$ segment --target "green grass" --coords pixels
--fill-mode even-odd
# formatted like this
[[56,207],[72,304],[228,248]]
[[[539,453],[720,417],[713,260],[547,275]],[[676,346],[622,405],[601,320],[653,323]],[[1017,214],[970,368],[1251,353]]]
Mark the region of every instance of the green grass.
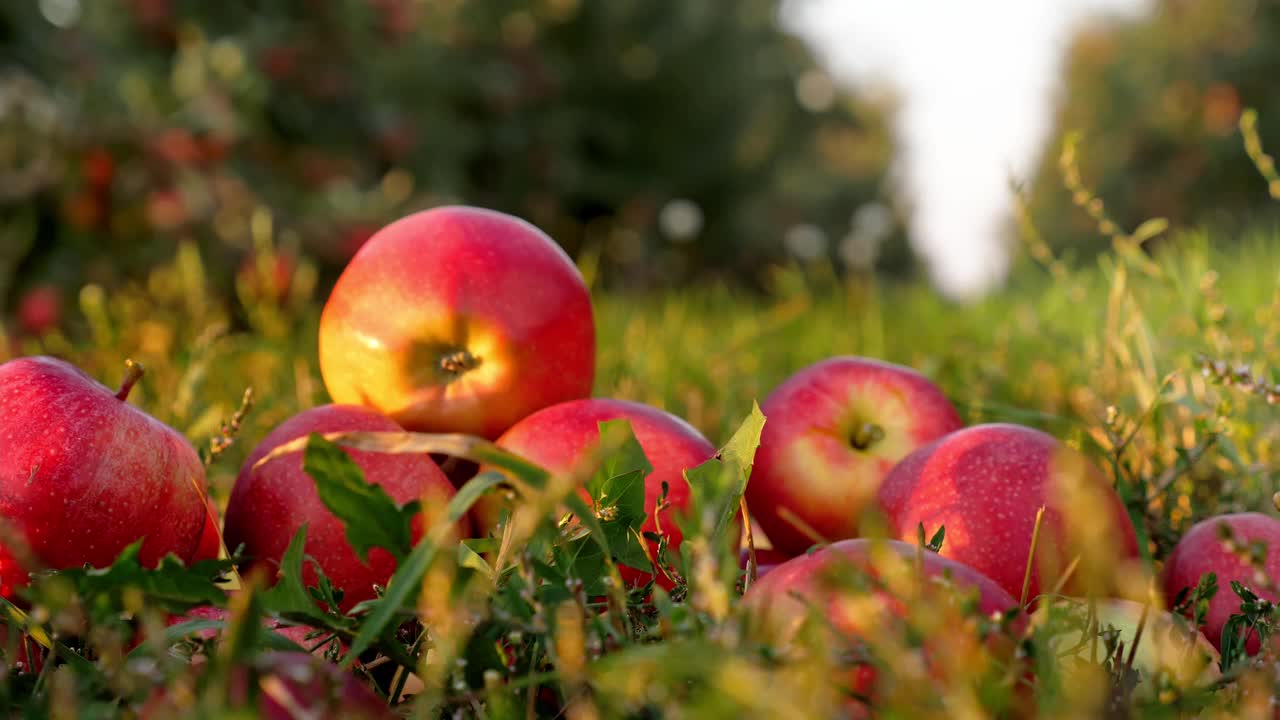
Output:
[[[1049,270],[1025,261],[1012,287],[968,306],[946,302],[922,285],[882,285],[868,279],[837,281],[824,266],[777,269],[765,295],[717,286],[649,296],[596,295],[598,349],[596,394],[652,403],[688,419],[719,446],[778,382],[809,364],[837,354],[863,354],[912,366],[937,381],[970,423],[1004,421],[1038,426],[1083,449],[1113,476],[1146,535],[1156,566],[1180,531],[1204,516],[1235,509],[1271,509],[1280,425],[1265,398],[1226,386],[1202,373],[1202,358],[1252,366],[1252,374],[1280,381],[1280,237],[1262,231],[1240,243],[1216,243],[1208,233],[1186,233],[1167,243],[1153,266],[1106,256],[1086,270]],[[305,263],[283,303],[252,296],[222,299],[207,295],[200,257],[184,246],[172,264],[155,269],[146,285],[107,295],[92,287],[81,293],[81,318],[66,336],[27,341],[17,353],[51,352],[69,358],[109,385],[115,383],[127,356],[141,360],[150,370],[132,399],[204,448],[234,413],[246,388],[254,388],[255,402],[230,449],[213,459],[209,478],[215,498],[225,498],[245,453],[272,427],[301,409],[327,401],[316,362],[316,325],[321,301]],[[639,644],[603,663],[595,687],[600,708],[629,707],[619,668],[671,682],[693,671],[680,657],[718,662],[728,621],[712,612],[675,645]],[[724,681],[762,682],[761,669],[744,650],[723,659]],[[717,696],[675,693],[664,700],[711,718]],[[809,679],[778,681],[786,692],[802,692]],[[583,681],[557,677],[562,691]]]

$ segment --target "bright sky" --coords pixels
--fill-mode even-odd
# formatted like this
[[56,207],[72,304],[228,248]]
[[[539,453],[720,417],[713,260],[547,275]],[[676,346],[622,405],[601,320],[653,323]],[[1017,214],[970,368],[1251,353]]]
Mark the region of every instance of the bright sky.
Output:
[[915,209],[913,225],[917,250],[928,260],[934,281],[950,296],[972,297],[993,286],[1003,277],[1007,263],[1000,248],[1002,228],[1009,212],[1008,177],[1028,178],[1047,129],[1062,55],[1075,26],[1096,12],[1134,13],[1149,7],[1148,0],[804,0],[793,0],[789,9],[794,26],[814,40],[839,78],[862,82],[887,79],[902,99],[899,133],[905,151],[900,170]]

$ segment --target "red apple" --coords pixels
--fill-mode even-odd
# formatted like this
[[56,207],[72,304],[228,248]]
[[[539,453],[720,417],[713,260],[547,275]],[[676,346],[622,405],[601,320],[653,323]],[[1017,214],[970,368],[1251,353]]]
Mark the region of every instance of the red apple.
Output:
[[[1265,585],[1259,583],[1251,567],[1227,549],[1219,535],[1219,525],[1225,525],[1246,549],[1253,542],[1265,543],[1268,550],[1264,564],[1266,575],[1272,579],[1280,578],[1280,520],[1255,512],[1219,515],[1201,521],[1185,533],[1165,562],[1163,580],[1166,602],[1173,606],[1177,595],[1185,588],[1194,588],[1205,573],[1216,573],[1218,590],[1210,602],[1202,630],[1214,647],[1220,650],[1223,630],[1231,614],[1240,614],[1241,599],[1231,590],[1230,581],[1238,581],[1262,597],[1274,602],[1278,599],[1276,594],[1265,589]],[[1257,653],[1260,643],[1257,634],[1251,634],[1246,643],[1247,652]]]
[[[326,405],[301,412],[271,431],[248,457],[235,483],[226,510],[224,538],[230,552],[243,543],[245,556],[252,565],[266,565],[271,576],[299,528],[306,523],[308,528],[305,552],[316,560],[334,585],[344,590],[342,610],[375,596],[374,585],[385,585],[395,570],[394,556],[382,548],[372,548],[368,555],[368,563],[362,562],[347,541],[343,524],[321,502],[313,479],[302,469],[303,453],[299,451],[282,455],[257,468],[256,463],[278,446],[310,434],[346,431],[403,431],[394,421],[370,409],[347,405]],[[429,503],[448,500],[455,490],[429,456],[348,450],[349,455],[363,471],[367,482],[381,486],[394,501],[402,504],[419,498]],[[318,581],[311,563],[304,564],[303,580],[310,585]],[[423,529],[415,522],[415,542]],[[458,532],[466,533],[465,520]]]
[[217,559],[220,553],[222,540],[221,536],[220,523],[218,516],[211,503],[206,503],[206,518],[197,548],[191,558],[190,563],[199,562],[203,560]]
[[1015,597],[1020,597],[1038,508],[1046,507],[1027,599],[1054,585],[1077,555],[1082,559],[1067,588],[1080,590],[1081,584],[1104,580],[1100,574],[1116,570],[1121,561],[1138,557],[1136,533],[1122,502],[1105,476],[1083,456],[1042,431],[1010,424],[987,424],[959,430],[918,449],[895,466],[880,486],[878,500],[896,537],[915,540],[919,523],[930,537],[941,525],[946,529],[941,554],[967,564],[991,577]]
[[[970,567],[907,543],[889,540],[853,539],[838,542],[783,563],[750,587],[744,595],[741,606],[750,627],[758,636],[780,648],[796,642],[807,621],[821,622],[836,649],[851,649],[892,640],[887,633],[900,633],[887,625],[908,615],[908,607],[936,609],[951,603],[961,603],[961,593],[976,592],[978,612],[990,616],[1019,607],[1017,601],[995,581]],[[840,683],[861,695],[873,694],[877,674],[871,666],[855,666],[841,676]],[[948,644],[964,639],[959,633],[944,633],[942,639],[925,639],[926,653],[944,652]],[[872,578],[884,584],[867,592],[855,589]],[[1018,632],[1025,626],[1023,618],[1016,618],[1013,631]],[[920,572],[933,583],[923,585],[919,582]],[[925,593],[923,598],[913,599],[913,593]]]
[[[45,357],[25,357],[0,365],[0,510],[6,529],[0,548],[0,558],[25,558],[49,568],[110,565],[125,547],[142,538],[140,561],[153,566],[169,552],[185,559],[193,554],[205,521],[205,470],[193,447],[181,434],[125,401],[141,374],[141,367],[133,364],[119,392],[114,392],[63,360]],[[13,562],[1,562],[0,567],[0,594],[9,597],[16,586],[26,585],[28,568]]]
[[[766,549],[759,548],[755,549],[757,568],[757,578],[763,577],[766,573],[770,572],[791,559],[792,556],[773,549]],[[749,551],[746,547],[739,552],[739,566],[744,570],[748,567],[749,559]]]
[[62,305],[60,292],[53,285],[40,285],[26,292],[20,299],[16,313],[19,326],[27,333],[37,336],[45,335],[55,329],[60,322]]
[[[219,707],[223,710],[242,709],[252,710],[251,715],[266,720],[293,720],[297,718],[350,718],[354,720],[392,720],[397,717],[375,693],[350,674],[319,658],[300,652],[268,652],[257,656],[249,663],[236,666],[232,671],[229,686],[229,695]],[[166,688],[158,688],[140,710],[139,716],[147,720],[188,715],[197,709],[190,699],[180,706]]]
[[775,548],[793,555],[803,552],[816,541],[788,518],[787,510],[826,541],[856,537],[864,511],[873,506],[876,490],[893,465],[914,449],[964,425],[959,416],[942,392],[919,373],[905,367],[860,357],[836,357],[819,362],[793,375],[771,393],[761,408],[767,419],[746,493],[749,506]]
[[[554,473],[569,473],[594,450],[599,440],[599,423],[624,418],[630,422],[633,433],[653,468],[645,480],[645,510],[647,517],[641,532],[658,532],[654,513],[664,482],[668,484],[668,507],[658,514],[671,553],[678,554],[683,535],[676,526],[673,510],[688,507],[689,487],[683,473],[715,455],[716,450],[699,432],[683,420],[656,408],[634,402],[606,399],[584,399],[558,404],[533,414],[513,426],[496,441],[498,445]],[[491,493],[475,506],[473,514],[479,530],[496,532],[503,509],[501,497]],[[639,585],[649,581],[652,569],[619,567],[623,580],[629,584]],[[657,583],[669,589],[674,584],[663,574]],[[657,543],[649,542],[651,554],[657,552]],[[583,498],[589,497],[583,488]]]
[[588,289],[573,262],[549,237],[527,222],[498,212],[468,207],[440,207],[403,218],[382,229],[363,245],[338,280],[322,313],[319,341],[320,363],[325,383],[334,401],[375,407],[412,431],[459,432],[494,438],[523,417],[555,403],[587,396],[592,389],[594,369],[594,326]]
[[[311,648],[328,636],[317,636],[311,639],[307,638],[317,629],[303,625],[290,625],[265,617],[262,621],[264,627],[288,639],[303,648]],[[212,606],[200,606],[190,610],[183,614],[171,616],[166,622],[166,626],[172,626],[191,621],[201,620],[228,621],[230,614],[227,610]],[[221,630],[209,629],[195,632],[191,634],[204,639],[212,639],[220,634]],[[315,649],[321,652],[332,643],[327,642],[321,647]],[[346,646],[342,644],[344,651]]]

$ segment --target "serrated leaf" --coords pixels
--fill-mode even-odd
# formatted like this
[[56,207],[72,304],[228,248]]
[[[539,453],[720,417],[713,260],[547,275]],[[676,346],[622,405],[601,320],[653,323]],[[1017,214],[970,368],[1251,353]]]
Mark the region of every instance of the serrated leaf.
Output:
[[418,502],[411,502],[400,508],[381,486],[367,482],[361,469],[346,452],[317,433],[309,435],[302,466],[315,482],[320,501],[343,523],[346,538],[361,560],[367,563],[369,548],[380,547],[388,550],[399,563],[412,549],[411,523],[419,510]]
[[282,615],[300,615],[315,619],[322,620],[327,617],[316,606],[302,579],[302,574],[307,533],[307,527],[304,523],[294,536],[280,561],[277,581],[275,585],[259,594],[264,610]]
[[35,575],[56,575],[72,584],[78,594],[92,604],[109,603],[116,607],[123,604],[123,593],[127,590],[141,590],[152,600],[168,611],[182,612],[198,605],[221,603],[226,595],[217,584],[217,578],[209,573],[209,567],[220,568],[230,567],[228,561],[208,561],[188,568],[174,555],[166,555],[155,569],[142,567],[138,558],[143,540],[139,540],[125,548],[110,566],[103,568],[73,568]]
[[599,447],[604,459],[585,486],[601,518],[609,518],[609,508],[626,517],[644,519],[644,479],[652,472],[653,468],[634,434],[629,421],[625,419],[616,419],[599,423]]
[[724,536],[730,529],[746,488],[766,418],[760,411],[758,404],[753,403],[752,411],[727,443],[716,456],[693,469],[684,472],[690,488],[690,507],[699,526],[713,541]]
[[413,549],[399,566],[388,583],[385,593],[378,599],[361,603],[360,607],[368,612],[343,661],[343,666],[348,667],[386,631],[402,609],[412,610],[422,589],[422,582],[452,524],[465,515],[483,494],[506,479],[499,473],[483,473],[468,482],[455,494],[446,507],[445,514],[449,521],[433,528]]

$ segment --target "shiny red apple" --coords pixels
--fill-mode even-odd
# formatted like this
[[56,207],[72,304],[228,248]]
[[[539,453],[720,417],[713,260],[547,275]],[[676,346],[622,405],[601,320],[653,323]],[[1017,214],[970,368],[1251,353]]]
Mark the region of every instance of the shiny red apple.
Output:
[[582,277],[566,253],[535,226],[503,213],[471,207],[439,207],[403,218],[379,231],[360,248],[336,283],[321,317],[319,344],[321,372],[334,402],[366,405],[387,414],[410,431],[459,432],[495,438],[517,421],[546,406],[589,395],[594,380],[595,336],[590,298]]
[[[397,432],[403,429],[392,420],[368,408],[346,405],[327,405],[303,411],[271,431],[250,454],[236,480],[226,510],[224,536],[229,552],[244,544],[244,555],[251,565],[265,566],[272,577],[291,540],[304,524],[308,527],[305,552],[314,558],[335,586],[344,590],[343,610],[375,596],[374,584],[384,585],[395,571],[394,557],[382,548],[371,548],[367,564],[359,558],[346,539],[343,523],[322,504],[313,479],[303,469],[303,451],[290,452],[256,467],[258,461],[282,444],[311,434],[347,431]],[[369,483],[380,486],[398,504],[420,499],[427,503],[447,502],[455,490],[429,456],[347,450]],[[311,563],[304,564],[303,581],[310,585],[318,581]],[[415,541],[424,529],[415,522]],[[468,528],[465,518],[458,531],[464,533]]]
[[834,357],[815,364],[793,375],[771,393],[761,408],[767,419],[746,493],[749,506],[774,547],[795,556],[817,541],[804,527],[827,541],[856,537],[864,512],[874,505],[875,493],[885,475],[898,461],[917,448],[964,425],[953,406],[936,386],[912,369],[872,359],[856,357]]
[[[1210,602],[1202,631],[1215,648],[1220,650],[1223,630],[1231,615],[1240,613],[1241,598],[1232,591],[1231,582],[1238,581],[1262,597],[1275,603],[1279,598],[1259,582],[1249,564],[1230,551],[1219,535],[1219,525],[1225,525],[1243,549],[1255,542],[1263,543],[1268,548],[1264,565],[1265,573],[1270,579],[1280,578],[1280,520],[1260,513],[1246,512],[1212,517],[1198,523],[1185,533],[1166,560],[1163,572],[1163,583],[1166,601],[1172,607],[1183,588],[1194,588],[1205,573],[1216,573],[1218,590]],[[1250,653],[1256,653],[1261,645],[1257,633],[1250,633],[1245,646]]]
[[[761,577],[775,569],[794,557],[773,549],[764,549],[758,548],[755,550],[757,569],[757,578]],[[748,548],[742,548],[739,554],[739,567],[744,570],[748,567],[750,556]]]
[[153,566],[167,553],[186,559],[193,553],[205,523],[205,470],[193,447],[180,433],[126,402],[128,394],[141,375],[141,367],[134,364],[119,391],[112,391],[66,361],[47,357],[25,357],[0,365],[0,513],[5,531],[0,540],[0,593],[8,598],[16,587],[27,584],[27,573],[37,567],[60,568],[110,565],[124,548],[141,539],[140,562]]
[[1027,599],[1054,586],[1078,556],[1082,559],[1065,586],[1071,591],[1099,578],[1097,574],[1122,568],[1124,561],[1138,557],[1136,533],[1122,502],[1105,475],[1079,453],[1042,431],[1011,424],[986,424],[959,430],[914,451],[893,468],[880,486],[878,500],[896,537],[906,540],[916,539],[920,523],[928,536],[945,526],[942,555],[964,563],[991,577],[1013,596],[1020,598],[1038,509],[1046,507]]
[[[683,420],[656,408],[638,403],[611,399],[584,399],[558,404],[533,414],[513,426],[496,441],[498,445],[554,473],[569,472],[586,459],[598,444],[600,422],[625,418],[654,470],[645,478],[645,510],[647,517],[641,532],[658,532],[660,523],[661,531],[668,539],[670,553],[677,554],[683,537],[675,522],[675,512],[689,505],[689,486],[682,473],[715,456],[716,449],[699,432]],[[503,510],[503,501],[498,494],[484,496],[474,509],[473,515],[481,532],[496,530]],[[623,580],[632,585],[644,584],[652,577],[651,568],[620,568]],[[664,482],[668,485],[668,507],[654,516]],[[657,583],[669,589],[672,580],[661,574]],[[649,542],[651,554],[657,552],[657,542]]]

